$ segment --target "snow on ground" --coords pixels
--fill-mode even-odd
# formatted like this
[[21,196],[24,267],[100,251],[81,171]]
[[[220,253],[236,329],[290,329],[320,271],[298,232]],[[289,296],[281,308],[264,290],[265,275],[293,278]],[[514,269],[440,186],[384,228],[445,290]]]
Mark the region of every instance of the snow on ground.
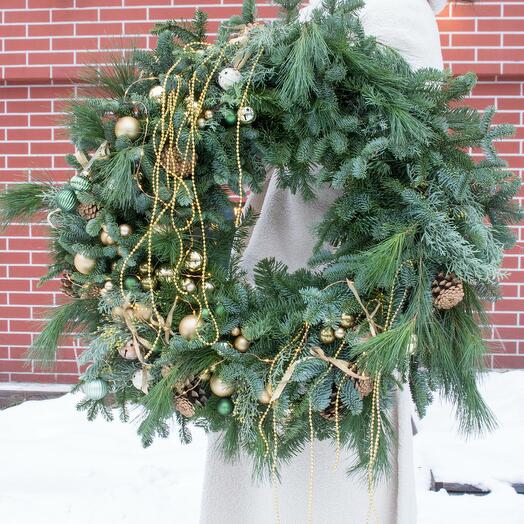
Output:
[[[145,522],[197,524],[205,454],[205,435],[195,430],[192,446],[181,446],[175,434],[169,440],[159,440],[150,448],[144,450],[135,434],[135,427],[118,422],[107,423],[101,419],[91,422],[75,410],[76,397],[68,395],[54,400],[28,402],[0,413],[0,521],[4,524],[141,524]],[[517,495],[507,482],[524,482],[524,454],[521,443],[524,432],[524,371],[488,374],[483,385],[486,398],[499,419],[500,429],[487,437],[466,442],[457,438],[449,406],[436,402],[426,419],[420,423],[420,432],[415,439],[418,485],[419,524],[522,524],[524,520],[524,495]],[[491,489],[492,493],[486,496],[451,496],[442,491],[438,493],[428,491],[428,468],[432,468],[438,480],[468,482]]]

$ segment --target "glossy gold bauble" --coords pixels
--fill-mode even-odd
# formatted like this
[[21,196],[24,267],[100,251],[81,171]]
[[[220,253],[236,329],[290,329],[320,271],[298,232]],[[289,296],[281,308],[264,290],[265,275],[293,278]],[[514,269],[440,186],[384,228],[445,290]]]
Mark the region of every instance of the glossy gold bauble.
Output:
[[241,334],[241,330],[240,327],[234,327],[230,332],[233,337],[236,337],[240,335]]
[[164,91],[164,89],[162,85],[156,85],[151,88],[149,92],[149,98],[158,102],[160,102],[162,98]]
[[198,327],[202,326],[202,320],[195,315],[191,314],[182,318],[178,326],[178,330],[181,336],[186,339],[189,340],[194,336],[197,331]]
[[121,236],[125,238],[131,235],[133,231],[132,227],[128,224],[121,224],[119,227],[119,231]]
[[211,391],[216,395],[220,397],[228,397],[232,395],[235,390],[234,386],[226,383],[217,375],[213,375],[210,379],[210,383],[209,381]]
[[74,265],[77,270],[78,271],[83,274],[86,275],[90,274],[96,266],[96,260],[79,253],[77,253],[74,258]]
[[325,344],[329,344],[334,342],[335,338],[335,335],[333,329],[329,327],[326,327],[321,329],[320,334],[320,341]]
[[200,127],[198,128],[203,128],[205,127],[207,123],[205,118],[198,118],[197,121],[197,125]]
[[122,346],[118,349],[118,353],[119,353],[121,357],[127,360],[134,360],[138,358],[138,352],[134,342],[131,338]]
[[184,278],[181,282],[182,289],[188,293],[192,293],[196,291],[196,285],[192,279],[188,277],[189,278]]
[[100,239],[103,244],[106,245],[112,245],[116,242],[115,241],[106,231],[102,231],[100,235]]
[[341,316],[339,324],[340,324],[340,326],[347,329],[353,327],[355,323],[355,318],[353,315],[344,313]]
[[156,289],[157,285],[157,281],[155,277],[153,276],[151,277],[145,276],[141,278],[140,282],[141,286],[145,291],[149,291],[152,289]]
[[147,321],[146,322],[150,320],[152,315],[152,309],[149,307],[143,304],[139,304],[141,303],[135,305],[134,310],[134,314],[137,320]]
[[344,328],[340,327],[336,329],[335,328],[334,334],[335,338],[339,339],[343,339],[345,336],[346,332]]
[[240,335],[240,336],[236,337],[233,344],[235,348],[236,349],[240,352],[242,353],[246,352],[249,348],[251,344],[249,340],[247,340],[244,336]]
[[147,262],[145,262],[139,265],[139,272],[142,274],[146,274],[148,273],[148,269],[149,267]]
[[265,389],[261,391],[258,395],[258,401],[262,404],[266,405],[270,403],[273,391],[272,385],[268,384]]
[[203,262],[203,258],[201,254],[195,251],[191,251],[193,252],[190,252],[188,257],[186,261],[186,268],[191,271],[197,271],[201,269]]
[[125,136],[133,140],[139,136],[141,128],[140,123],[136,118],[130,116],[126,116],[118,119],[115,125],[115,133],[116,137],[120,137]]
[[204,113],[204,118],[208,120],[213,118],[214,115],[212,110],[206,110]]

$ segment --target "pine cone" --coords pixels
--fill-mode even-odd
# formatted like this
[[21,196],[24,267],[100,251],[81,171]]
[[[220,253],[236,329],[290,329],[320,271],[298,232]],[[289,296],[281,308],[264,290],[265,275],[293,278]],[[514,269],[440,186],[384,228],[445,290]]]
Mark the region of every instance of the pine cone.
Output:
[[[337,405],[337,401],[336,399],[338,390],[334,384],[332,391],[329,405],[327,408],[320,412],[321,416],[330,422],[336,422]],[[343,406],[342,401],[339,396],[338,403],[338,418],[340,419],[342,411]]]
[[175,409],[182,415],[188,417],[194,416],[196,408],[201,408],[205,406],[208,400],[208,395],[205,389],[201,385],[200,378],[196,377],[192,379],[188,379],[184,382],[176,385],[175,390],[176,394],[175,399]]
[[172,176],[176,176],[185,178],[190,176],[192,172],[191,159],[191,155],[188,153],[186,160],[182,157],[175,146],[170,147],[166,144],[161,154],[161,164],[168,174]]
[[64,271],[60,281],[60,291],[66,295],[70,297],[77,297],[78,295],[75,289],[76,285],[72,279],[70,272]]
[[453,308],[463,300],[464,296],[463,284],[461,280],[457,278],[454,273],[445,274],[440,272],[432,284],[433,303],[436,308],[440,310],[447,310]]
[[85,284],[81,286],[79,293],[80,298],[84,299],[97,298],[100,296],[100,288],[96,285]]
[[101,208],[95,203],[91,204],[79,204],[77,207],[77,211],[80,216],[86,220],[90,220],[96,218]]
[[373,381],[370,377],[366,379],[362,380],[357,380],[355,386],[361,397],[363,398],[367,396],[373,392]]

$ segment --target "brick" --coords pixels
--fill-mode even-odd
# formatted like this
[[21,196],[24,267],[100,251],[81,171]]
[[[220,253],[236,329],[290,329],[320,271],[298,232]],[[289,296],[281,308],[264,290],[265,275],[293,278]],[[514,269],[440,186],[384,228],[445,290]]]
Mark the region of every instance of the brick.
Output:
[[50,49],[50,40],[47,38],[23,38],[19,39],[5,39],[5,51],[25,51],[36,50],[41,51]]
[[478,31],[483,32],[520,32],[524,31],[524,18],[520,19],[484,19],[478,20]]
[[145,20],[147,17],[147,11],[144,7],[139,9],[104,9],[100,10],[100,21],[114,21],[137,20]]
[[8,129],[8,140],[50,140],[52,136],[50,129],[38,129],[32,128],[30,129]]
[[502,39],[502,35],[498,34],[484,34],[480,33],[476,34],[457,34],[451,34],[451,45],[454,47],[491,47],[500,46]]
[[34,67],[30,68],[16,67],[5,67],[4,78],[11,83],[27,83],[27,81],[31,81],[33,83],[40,83],[47,82],[50,78],[51,69],[48,67]]
[[504,4],[503,9],[503,16],[506,17],[517,17],[524,18],[524,5],[516,5]]
[[493,367],[497,368],[508,369],[524,368],[524,355],[495,355],[493,358]]
[[32,372],[32,367],[31,362],[23,360],[0,360],[0,371],[5,372]]
[[54,23],[52,24],[32,25],[28,27],[29,36],[65,36],[74,34],[74,24],[60,24]]
[[7,66],[16,65],[26,65],[26,53],[0,53],[0,65],[9,65]]
[[80,8],[87,7],[100,7],[121,6],[121,0],[77,0],[76,7]]
[[92,21],[98,21],[98,11],[95,9],[53,9],[51,16],[53,22],[69,22]]
[[4,25],[0,25],[0,37],[21,37],[26,36],[26,25],[22,24],[18,25],[8,25],[2,24]]
[[66,50],[89,49],[97,49],[98,44],[98,40],[96,37],[84,38],[74,37],[76,38],[52,38],[52,50]]
[[5,11],[4,16],[4,21],[7,23],[27,23],[50,22],[50,10],[28,10],[24,9],[19,11]]
[[16,382],[24,382],[47,383],[56,383],[57,379],[56,374],[52,374],[50,373],[46,374],[42,373],[39,374],[35,373],[10,373],[11,381]]
[[122,25],[121,23],[109,22],[111,23],[94,23],[88,24],[80,23],[76,25],[76,29],[77,35],[85,36],[90,35],[108,35],[106,34],[115,35],[121,35]]
[[483,61],[509,61],[513,62],[524,61],[524,48],[522,49],[478,49],[478,60]]
[[56,52],[54,53],[29,53],[29,65],[35,65],[47,64],[51,65],[56,64],[74,64],[74,53],[72,52],[68,53],[64,52]]
[[469,18],[492,17],[497,17],[501,15],[501,5],[484,5],[478,2],[473,4],[453,4],[451,7],[451,17],[456,18],[465,17]]
[[511,34],[506,34],[502,35],[503,41],[503,45],[506,47],[515,46],[520,47],[524,46],[524,31],[523,33]]

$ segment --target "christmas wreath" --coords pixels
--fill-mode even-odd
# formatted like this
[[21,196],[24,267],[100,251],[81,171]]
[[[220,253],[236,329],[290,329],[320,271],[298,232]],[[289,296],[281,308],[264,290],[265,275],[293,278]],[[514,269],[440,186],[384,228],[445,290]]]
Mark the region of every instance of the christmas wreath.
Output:
[[[80,363],[89,365],[78,386],[86,397],[79,405],[91,417],[101,414],[110,419],[116,405],[126,421],[133,405],[141,409],[139,432],[146,446],[156,435],[167,436],[170,419],[176,418],[183,441],[189,441],[191,423],[223,434],[223,451],[229,456],[248,451],[257,466],[273,468],[317,438],[356,449],[359,464],[374,473],[388,471],[388,449],[393,439],[389,418],[394,392],[408,382],[420,416],[437,390],[454,402],[463,429],[480,430],[493,426],[493,417],[477,390],[476,378],[483,365],[484,300],[496,300],[503,250],[514,243],[508,224],[521,220],[520,210],[512,200],[520,184],[497,156],[492,141],[513,132],[508,125],[492,126],[493,109],[480,112],[455,104],[469,94],[476,80],[472,74],[454,77],[448,72],[429,69],[413,71],[397,53],[365,35],[355,11],[361,2],[329,0],[305,22],[298,19],[297,0],[284,0],[281,19],[269,24],[256,23],[253,3],[246,0],[242,14],[222,24],[215,43],[206,43],[206,15],[198,10],[193,23],[164,22],[156,27],[157,50],[136,52],[122,62],[96,71],[99,96],[70,101],[68,127],[77,153],[66,158],[77,173],[64,185],[44,182],[15,185],[0,196],[4,222],[27,218],[45,209],[50,215],[53,261],[45,280],[61,275],[61,291],[74,299],[57,307],[32,348],[32,358],[52,362],[61,334],[76,331],[87,343]],[[277,259],[259,261],[252,283],[241,269],[242,248],[256,217],[240,211],[246,189],[259,190],[270,166],[280,185],[313,200],[319,187],[328,185],[340,193],[318,227],[318,245],[308,268],[291,273]],[[485,158],[475,162],[468,149],[482,148]],[[226,187],[239,195],[236,204]]]

